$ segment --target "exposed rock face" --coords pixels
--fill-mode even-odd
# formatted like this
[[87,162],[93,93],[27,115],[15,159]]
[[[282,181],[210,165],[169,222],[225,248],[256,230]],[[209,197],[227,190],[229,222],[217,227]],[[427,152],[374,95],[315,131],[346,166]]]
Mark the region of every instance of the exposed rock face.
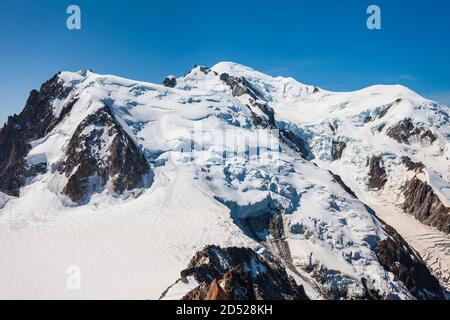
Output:
[[64,105],[58,117],[55,118],[46,129],[45,135],[55,128],[64,118],[70,114],[74,106],[79,100],[80,99],[76,97],[74,98]]
[[283,219],[283,212],[275,209],[262,212],[256,216],[252,216],[242,220],[238,219],[236,222],[248,236],[261,243],[263,243],[271,249],[277,256],[282,258],[284,262],[291,262],[292,259],[289,246],[286,240],[286,236]]
[[257,101],[253,101],[252,98],[250,101],[253,107],[255,107],[262,111],[267,117],[268,119],[268,123],[267,127],[274,128],[276,128],[275,115],[274,110],[267,105],[266,103],[262,103]]
[[[36,170],[28,170],[25,158],[31,148],[29,143],[34,140],[41,138],[65,116],[63,115],[56,119],[53,113],[52,104],[55,99],[63,100],[68,97],[71,87],[65,87],[57,74],[42,85],[40,91],[32,90],[24,109],[20,114],[9,117],[7,122],[0,132],[0,191],[12,196],[19,196],[20,187],[24,185],[26,177],[30,174],[36,173]],[[43,172],[41,168],[38,172]]]
[[401,159],[403,164],[409,169],[407,170],[418,172],[423,172],[423,170],[425,167],[425,165],[421,162],[415,162],[411,160],[412,159],[406,156],[403,156]]
[[384,225],[388,238],[379,242],[377,246],[377,256],[382,266],[387,270],[393,273],[408,289],[417,299],[425,300],[440,299],[445,299],[444,292],[439,282],[429,271],[419,254],[413,250],[399,234],[394,229],[387,225]]
[[287,237],[284,225],[284,221],[282,212],[277,212],[272,218],[269,223],[268,229],[268,233],[270,236],[267,242],[273,252],[279,257],[286,263],[292,264],[292,260],[291,251],[288,243],[286,239]]
[[66,159],[58,169],[59,173],[64,174],[68,177],[68,181],[62,192],[69,196],[73,202],[84,203],[88,201],[93,193],[102,191],[110,180],[113,192],[120,194],[137,188],[146,187],[151,183],[152,173],[148,163],[143,154],[117,121],[109,108],[105,106],[87,117],[77,128],[68,146]]
[[246,105],[248,108],[250,110],[253,124],[257,127],[260,127],[264,129],[268,128],[269,126],[268,122],[262,117],[255,113],[249,105]]
[[[250,97],[249,101],[252,106],[246,105],[252,111],[255,125],[259,126],[260,125],[264,128],[276,128],[275,114],[273,109],[269,107],[267,103],[263,102],[261,94],[255,89],[251,85],[244,77],[236,77],[230,76],[225,73],[220,76],[220,79],[226,83],[232,90],[232,96],[239,97],[247,93]],[[254,112],[253,108],[259,109],[266,117],[268,119],[263,119]]]
[[388,113],[391,108],[392,108],[393,104],[389,105],[386,107],[379,113],[378,118],[380,118],[380,119],[384,117]]
[[334,172],[329,171],[330,173],[333,177],[336,182],[341,185],[346,192],[355,198],[357,198],[356,194],[355,194],[351,188],[346,185],[340,176],[333,173]]
[[379,156],[375,156],[371,158],[369,170],[369,180],[368,185],[370,189],[378,190],[383,189],[387,181],[387,177],[385,168],[384,167],[384,163],[381,157]]
[[388,130],[387,135],[392,138],[396,140],[397,142],[406,144],[410,144],[413,139],[417,139],[424,143],[428,143],[432,144],[437,138],[430,130],[416,127],[413,123],[411,119],[405,119],[393,127]]
[[[248,105],[247,103],[247,107],[250,111],[252,115],[252,120],[254,125],[257,127],[265,129],[270,128],[276,128],[275,117],[273,110],[266,105],[252,101],[252,106]],[[254,111],[253,107],[255,107],[261,110],[264,114],[264,117],[263,115],[259,115]]]
[[[264,128],[264,129],[268,128],[277,129],[274,110],[270,108],[268,104],[263,102],[264,99],[261,93],[257,90],[247,81],[245,77],[239,77],[231,76],[226,73],[220,74],[220,79],[232,89],[232,96],[239,97],[246,94],[250,96],[250,105],[247,105],[252,114],[252,119],[255,126]],[[309,147],[305,141],[289,129],[279,129],[280,137],[284,143],[285,143],[301,154],[303,158],[310,156]],[[260,109],[264,116],[260,116],[255,112],[254,108]]]
[[233,96],[238,97],[243,96],[241,95],[248,94],[254,101],[258,100],[262,98],[259,92],[253,88],[249,82],[244,78],[246,77],[239,77],[231,76],[226,73],[224,73],[220,75],[220,79],[228,85],[232,90],[232,92]]
[[333,127],[335,126],[329,122],[328,121],[328,126],[334,136],[336,133],[337,128]]
[[450,233],[450,208],[445,206],[434,192],[431,186],[417,178],[415,178],[407,182],[404,192],[405,201],[403,205],[404,211],[412,215],[425,224],[435,227],[439,230],[446,233]]
[[230,294],[232,291],[233,282],[231,272],[229,272],[224,276],[224,280],[223,283],[224,289],[220,286],[217,280],[214,280],[211,284],[209,288],[209,290],[206,296],[205,300],[220,300],[222,301],[227,300],[231,300],[231,296]]
[[163,85],[167,87],[174,88],[177,84],[176,78],[173,76],[168,76],[168,78],[167,76],[163,82]]
[[209,68],[210,67],[203,66],[199,66],[200,71],[207,75],[208,74],[211,72],[213,72],[216,76],[217,74],[217,73]]
[[333,140],[332,145],[332,158],[335,160],[337,160],[341,158],[343,153],[347,146],[347,145],[345,142],[341,141],[337,141]]
[[304,292],[303,287],[299,286],[295,283],[294,279],[287,275],[286,271],[282,264],[272,257],[264,258],[249,248],[222,248],[215,246],[209,246],[198,252],[189,264],[187,269],[181,272],[182,278],[193,276],[200,285],[186,295],[183,299],[188,300],[203,300],[207,299],[232,300],[304,300],[308,298]]
[[311,154],[310,149],[310,148],[306,142],[292,131],[283,129],[279,131],[281,140],[286,143],[295,150],[304,158],[306,159]]
[[403,101],[401,100],[403,99],[399,98],[394,101],[394,102],[389,104],[385,106],[384,107],[379,113],[377,117],[378,118],[380,119],[386,116],[388,112],[392,109],[393,106],[397,105]]

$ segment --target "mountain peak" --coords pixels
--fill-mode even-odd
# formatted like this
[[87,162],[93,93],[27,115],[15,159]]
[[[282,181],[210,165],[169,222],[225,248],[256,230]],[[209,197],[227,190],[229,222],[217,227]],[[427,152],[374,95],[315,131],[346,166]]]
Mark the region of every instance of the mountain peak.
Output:
[[221,61],[223,62],[219,62],[212,67],[211,69],[215,71],[220,74],[223,73],[228,73],[233,75],[238,74],[242,75],[246,73],[247,72],[257,72],[257,71],[249,67],[235,62],[229,61]]

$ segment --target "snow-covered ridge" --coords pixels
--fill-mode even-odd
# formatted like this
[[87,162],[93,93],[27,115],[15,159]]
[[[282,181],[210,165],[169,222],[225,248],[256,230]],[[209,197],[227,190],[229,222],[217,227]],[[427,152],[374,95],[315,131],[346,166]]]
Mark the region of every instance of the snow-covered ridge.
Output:
[[[376,249],[392,238],[396,239],[363,203],[342,186],[346,182],[359,196],[358,182],[365,188],[367,158],[382,153],[386,166],[399,155],[408,155],[429,165],[433,159],[447,152],[448,138],[444,107],[427,100],[400,86],[376,86],[352,93],[334,93],[300,83],[291,78],[274,78],[237,64],[223,62],[211,68],[195,67],[185,76],[168,81],[163,85],[130,80],[110,75],[99,75],[89,71],[60,73],[56,81],[68,93],[48,100],[54,119],[39,139],[31,140],[24,165],[33,169],[21,187],[19,197],[6,199],[0,214],[0,238],[31,237],[35,234],[36,221],[50,228],[44,237],[58,237],[67,219],[78,228],[88,228],[88,238],[97,232],[107,238],[111,235],[101,225],[120,224],[135,236],[129,241],[138,241],[141,250],[150,256],[163,252],[160,262],[167,269],[167,273],[146,297],[156,298],[177,279],[176,274],[184,268],[195,252],[210,244],[229,246],[263,247],[282,260],[288,270],[311,296],[327,298],[434,298],[442,296],[429,272],[426,284],[415,291],[403,284],[396,270],[387,269]],[[154,182],[132,190],[132,197],[116,197],[108,187],[89,190],[91,197],[77,206],[66,206],[65,187],[70,179],[81,178],[103,180],[103,165],[90,172],[91,166],[73,165],[67,170],[61,169],[71,156],[89,149],[88,163],[108,162],[114,138],[120,133],[124,138],[113,148],[119,165],[129,152],[142,155],[154,174]],[[437,140],[424,146],[420,138],[405,144],[399,143],[387,135],[389,129],[405,118],[432,131]],[[15,268],[21,270],[21,261],[10,257],[15,242],[8,242],[0,249],[10,260],[0,271],[10,276]],[[346,141],[341,159],[332,159],[330,155],[334,140]],[[110,121],[85,121],[98,115],[103,110],[112,116]],[[146,260],[144,273],[149,276],[161,267]],[[124,162],[126,171],[142,176],[146,170],[128,170],[136,161]],[[76,257],[84,264],[95,251],[89,251]],[[46,294],[52,295],[62,290],[52,282]],[[11,289],[20,279],[11,276],[13,282],[1,283]],[[94,285],[86,293],[86,297],[98,295]],[[48,262],[43,269],[54,270],[55,262]],[[100,216],[93,227],[90,222],[92,214]],[[88,274],[98,274],[91,265],[86,267]],[[93,138],[92,149],[87,148],[88,136]],[[409,263],[422,265],[418,256]],[[432,168],[439,170],[445,167],[444,162]],[[177,235],[160,229],[173,228]],[[328,170],[341,175],[341,181]],[[28,242],[20,242],[27,248],[32,248]],[[131,255],[128,262],[132,264],[136,257]],[[137,226],[141,222],[146,226],[145,230]],[[119,146],[136,146],[130,150]]]

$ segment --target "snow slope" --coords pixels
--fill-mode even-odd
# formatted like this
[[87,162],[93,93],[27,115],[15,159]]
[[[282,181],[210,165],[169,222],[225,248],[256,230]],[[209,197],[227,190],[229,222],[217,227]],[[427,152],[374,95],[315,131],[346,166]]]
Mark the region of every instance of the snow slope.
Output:
[[[2,258],[0,285],[0,298],[5,299],[158,299],[163,291],[177,278],[193,254],[209,242],[224,246],[247,246],[254,247],[259,246],[243,235],[231,220],[227,210],[213,201],[206,187],[188,178],[191,173],[184,168],[170,166],[163,172],[157,171],[157,177],[151,190],[140,197],[128,202],[100,199],[94,199],[91,204],[78,208],[63,208],[54,194],[47,191],[48,202],[37,207],[33,198],[23,199],[20,206],[14,206],[2,212],[0,231],[0,250]],[[67,285],[68,277],[67,271],[70,266],[78,266],[81,271],[81,290],[70,290]],[[30,216],[30,206],[35,208]],[[43,199],[43,193],[35,195]],[[189,197],[184,196],[189,189]],[[52,218],[52,212],[58,216]]]

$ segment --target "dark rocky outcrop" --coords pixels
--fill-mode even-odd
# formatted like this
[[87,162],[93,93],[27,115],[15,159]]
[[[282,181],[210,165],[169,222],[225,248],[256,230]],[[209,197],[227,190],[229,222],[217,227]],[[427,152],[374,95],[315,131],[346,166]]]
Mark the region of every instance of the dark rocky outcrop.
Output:
[[8,118],[7,122],[0,131],[0,191],[12,196],[19,196],[19,190],[24,184],[29,174],[33,174],[38,172],[42,172],[42,168],[39,170],[28,170],[25,158],[31,148],[30,143],[45,136],[49,131],[61,121],[64,115],[56,119],[51,105],[56,98],[62,100],[67,98],[72,88],[64,85],[57,74],[42,85],[39,91],[35,90],[31,91],[29,97],[23,110],[19,115],[15,115]]
[[292,131],[290,130],[281,129],[279,132],[281,140],[299,153],[304,159],[308,158],[311,154],[309,145],[301,138]]
[[210,68],[206,66],[197,65],[197,63],[191,70],[191,71],[195,69],[197,69],[206,75],[210,73],[211,72],[212,72],[216,75],[218,75],[217,73]]
[[[266,129],[268,128],[272,128],[272,129],[276,128],[275,119],[274,113],[272,109],[267,106],[263,105],[259,103],[254,103],[252,100],[252,106],[251,106],[247,104],[246,107],[250,110],[251,114],[252,121],[255,127]],[[264,115],[259,115],[254,111],[253,107],[255,107],[259,109],[264,112]]]
[[173,76],[169,76],[165,78],[162,84],[167,87],[172,88],[173,88],[177,85],[177,81],[175,77]]
[[387,177],[385,168],[384,167],[384,163],[381,157],[379,156],[373,156],[370,161],[369,170],[369,180],[368,185],[370,189],[379,190],[383,189],[387,181]]
[[381,133],[385,127],[386,125],[386,123],[382,123],[381,126],[380,124],[376,130]]
[[328,122],[328,126],[331,131],[334,136],[336,133],[337,128],[334,127],[334,125]]
[[239,97],[247,93],[254,101],[259,100],[263,98],[261,94],[255,89],[252,86],[244,77],[239,77],[231,76],[226,73],[220,74],[220,79],[232,89],[232,96]]
[[428,143],[432,144],[437,138],[430,130],[424,128],[416,127],[411,119],[405,119],[397,124],[397,125],[391,128],[387,131],[387,135],[393,139],[400,143],[409,144],[411,143],[412,138],[419,139],[423,144]]
[[211,72],[213,72],[216,76],[217,74],[217,73],[209,68],[210,67],[203,66],[199,66],[200,71],[207,75],[208,74]]
[[355,198],[357,198],[356,194],[355,194],[351,188],[346,185],[340,176],[335,174],[331,171],[328,172],[333,176],[333,177],[336,182],[340,185],[341,185],[344,190],[349,194]]
[[380,119],[386,116],[386,115],[391,109],[394,105],[397,105],[403,101],[401,100],[403,99],[399,98],[392,103],[385,106],[378,115],[379,120]]
[[68,181],[62,192],[72,199],[72,201],[83,204],[89,201],[91,195],[96,192],[101,192],[110,180],[113,191],[119,194],[139,188],[148,186],[151,182],[152,175],[150,167],[144,155],[117,121],[109,108],[105,106],[83,120],[76,130],[69,143],[66,153],[67,157],[58,169],[59,173],[66,175]]
[[62,109],[59,115],[50,123],[45,132],[44,135],[46,135],[52,131],[58,124],[62,122],[64,118],[70,114],[75,104],[79,101],[79,97],[75,97],[65,104]]
[[412,159],[406,156],[403,156],[401,159],[402,163],[409,169],[407,170],[418,172],[423,172],[423,170],[425,167],[425,165],[421,162],[415,162],[411,160]]
[[186,269],[181,272],[182,279],[193,276],[200,285],[185,295],[183,300],[204,300],[208,299],[231,300],[308,300],[302,286],[297,285],[292,277],[288,276],[283,265],[272,257],[264,258],[249,248],[221,248],[217,246],[208,246],[202,250],[196,253]]
[[[262,94],[257,90],[247,81],[245,77],[239,77],[231,76],[226,73],[220,74],[220,79],[228,85],[232,90],[232,96],[239,97],[247,93],[250,97],[250,105],[246,105],[251,112],[252,116],[253,124],[258,127],[265,128],[277,129],[277,127],[274,110],[266,103],[263,102],[264,98]],[[279,132],[281,140],[289,146],[301,154],[302,158],[306,158],[311,154],[309,151],[309,147],[305,141],[292,131],[288,129],[280,129]],[[260,115],[255,112],[255,108],[259,110],[264,114]]]
[[377,256],[382,266],[387,270],[393,273],[399,281],[401,281],[414,297],[423,300],[440,300],[445,299],[445,293],[439,282],[430,272],[418,253],[414,251],[400,235],[390,226],[384,224],[384,228],[387,235],[386,239],[378,242],[377,247]]
[[434,192],[431,186],[415,177],[405,185],[404,192],[405,201],[403,205],[403,208],[406,213],[410,214],[423,223],[432,226],[445,233],[450,234],[450,208],[445,206]]
[[337,160],[341,158],[343,153],[347,146],[346,142],[333,140],[332,145],[332,152],[331,150],[333,160]]
[[290,247],[286,239],[286,234],[284,226],[284,221],[282,212],[277,212],[272,218],[269,222],[268,233],[270,236],[268,240],[268,244],[270,247],[272,252],[274,252],[277,256],[281,258],[283,262],[288,264],[293,265]]
[[[250,102],[251,106],[246,106],[251,110],[253,114],[254,121],[257,126],[262,124],[264,128],[270,127],[271,128],[276,128],[275,117],[274,110],[268,106],[268,104],[262,102],[263,96],[247,81],[245,77],[239,77],[231,76],[226,73],[220,74],[220,79],[232,89],[232,96],[239,97],[247,93],[250,97]],[[259,109],[267,118],[267,122],[255,113],[252,107]]]
[[269,128],[269,124],[268,123],[265,119],[254,112],[250,106],[246,105],[250,111],[253,124],[257,127],[260,127],[264,129]]
[[246,235],[255,240],[259,242],[263,242],[267,240],[268,235],[268,229],[272,219],[276,214],[276,209],[271,210],[267,209],[266,211],[258,213],[257,215],[251,216],[244,218],[238,218],[233,216],[234,221],[242,230]]
[[272,128],[276,128],[275,114],[273,109],[271,108],[265,103],[260,102],[250,99],[250,102],[252,106],[257,108],[265,114],[268,120],[268,127]]
[[283,211],[275,210],[271,211],[269,210],[255,216],[251,216],[247,218],[237,220],[237,223],[246,234],[253,239],[270,247],[271,251],[283,260],[283,262],[291,262],[292,258],[289,246],[286,240],[283,218]]
[[212,73],[217,76],[219,74],[210,68],[206,66],[203,66],[195,64],[191,69],[190,71],[184,74],[184,78],[193,72],[195,72],[199,71],[206,75],[210,74],[208,73]]
[[392,104],[390,105],[389,105],[386,107],[379,113],[378,118],[380,119],[384,117],[388,113],[391,108],[392,108],[393,104]]

